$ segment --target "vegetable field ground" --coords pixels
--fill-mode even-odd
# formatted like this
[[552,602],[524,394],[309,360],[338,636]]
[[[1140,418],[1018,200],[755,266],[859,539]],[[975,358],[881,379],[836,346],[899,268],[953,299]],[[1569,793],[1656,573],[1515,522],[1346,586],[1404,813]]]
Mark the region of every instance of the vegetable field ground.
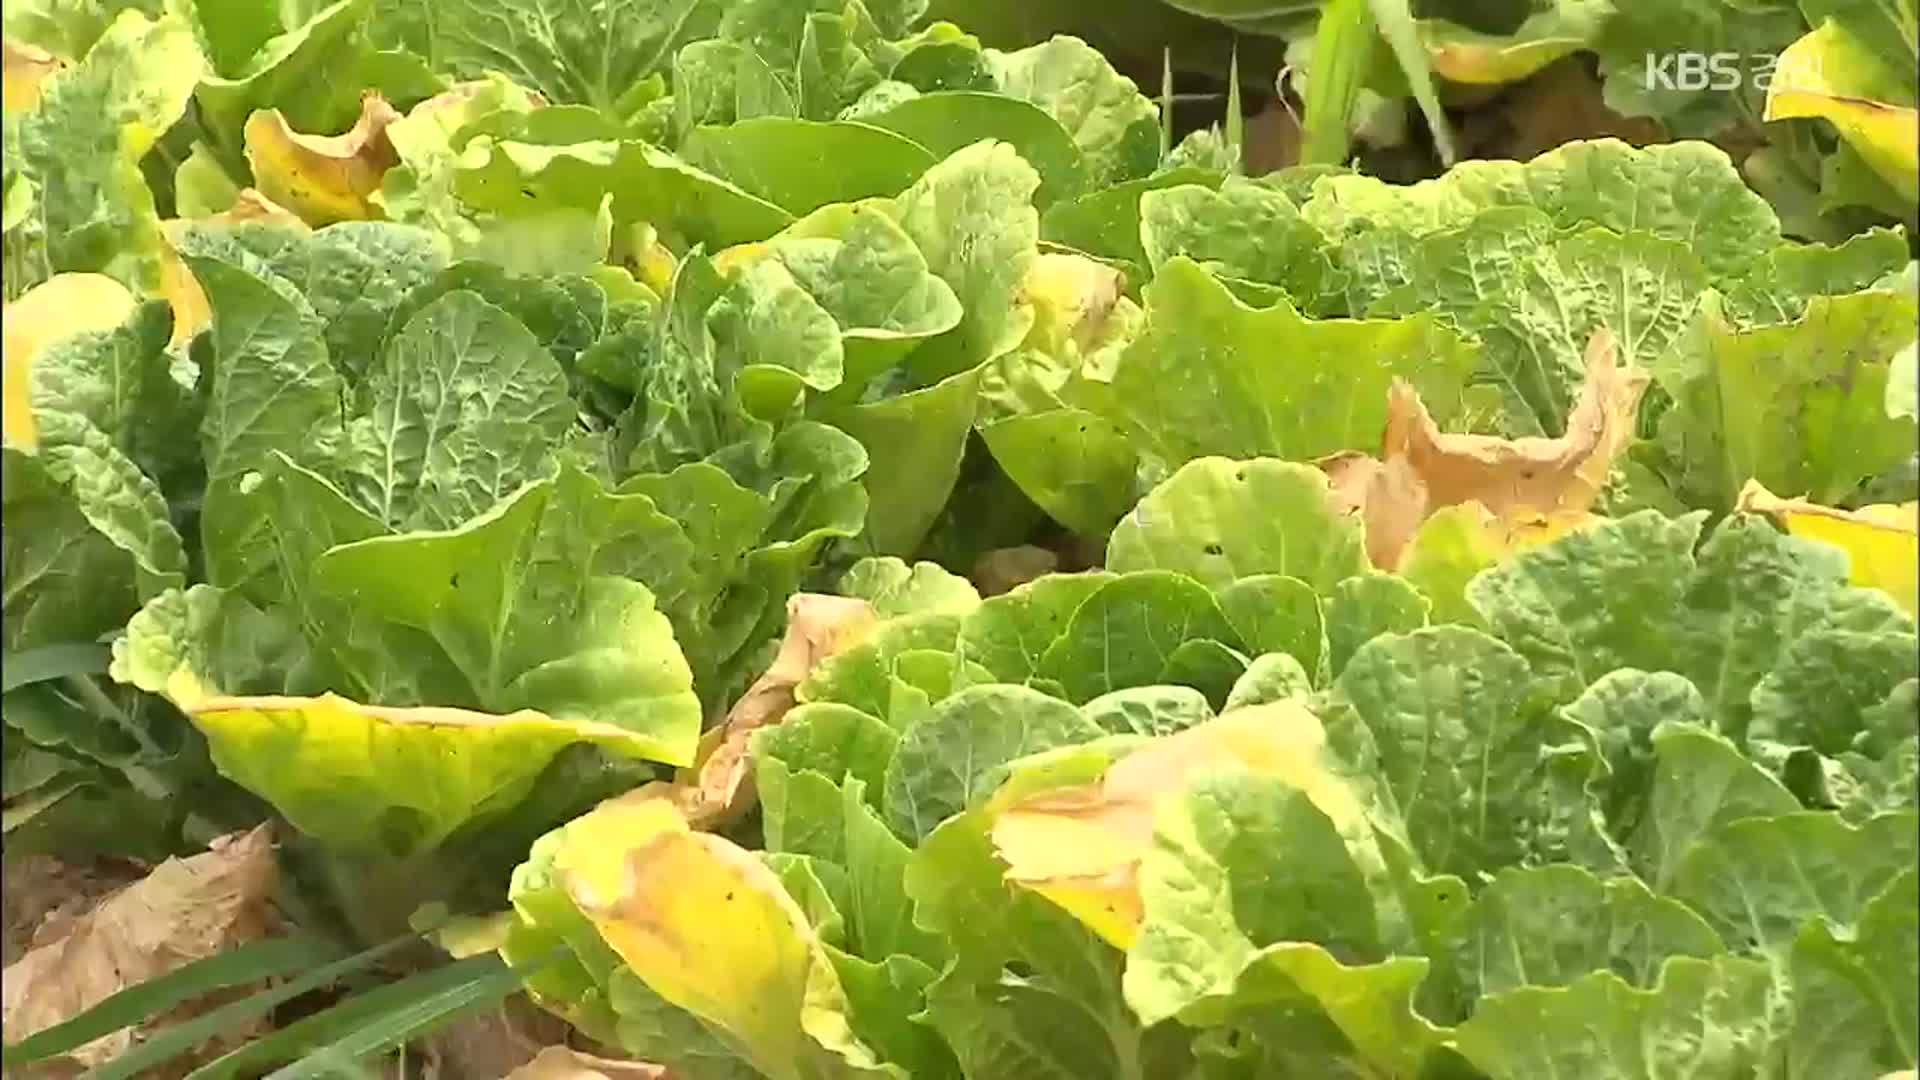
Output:
[[122,0],[10,0],[4,13],[4,800],[5,1072],[23,1077],[638,1080],[1914,1080],[1920,1060],[1920,445],[1916,438],[1920,158],[1914,0]]

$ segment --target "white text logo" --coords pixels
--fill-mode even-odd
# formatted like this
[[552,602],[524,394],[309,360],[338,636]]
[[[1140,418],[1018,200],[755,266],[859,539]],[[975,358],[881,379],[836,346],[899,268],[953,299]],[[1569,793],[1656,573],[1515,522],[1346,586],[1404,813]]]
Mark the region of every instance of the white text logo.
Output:
[[1646,55],[1645,82],[1650,89],[1676,91],[1732,91],[1746,86],[1766,91],[1779,58],[1771,54],[1747,54],[1732,52],[1697,53],[1680,52]]

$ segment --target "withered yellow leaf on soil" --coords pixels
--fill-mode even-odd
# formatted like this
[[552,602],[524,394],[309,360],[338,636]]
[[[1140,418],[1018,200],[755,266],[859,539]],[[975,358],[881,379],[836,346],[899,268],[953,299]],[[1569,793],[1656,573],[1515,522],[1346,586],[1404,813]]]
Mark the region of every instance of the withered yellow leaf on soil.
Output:
[[38,355],[52,345],[81,333],[109,331],[121,325],[136,307],[135,297],[118,281],[105,275],[89,273],[60,273],[32,288],[4,309],[4,396],[0,400],[0,425],[6,444],[30,450],[37,446],[37,429],[31,402],[33,367]]
[[1318,718],[1302,705],[1288,701],[1241,708],[1172,735],[1157,738],[1114,763],[1100,781],[1030,794],[996,809],[990,833],[997,854],[1007,866],[1006,879],[1045,896],[1119,948],[1130,948],[1143,916],[1137,878],[1140,861],[1152,843],[1155,818],[1164,800],[1180,791],[1191,776],[1213,769],[1241,769],[1281,778],[1303,792],[1336,823],[1356,821],[1364,813],[1353,793],[1324,763],[1325,731]]
[[1849,580],[1855,585],[1883,590],[1911,614],[1920,614],[1920,503],[1870,505],[1849,511],[1801,500],[1777,497],[1754,479],[1749,481],[1740,493],[1737,510],[1776,516],[1793,535],[1830,544],[1843,550],[1849,559]]
[[1588,341],[1584,382],[1561,437],[1507,439],[1491,436],[1442,432],[1411,385],[1397,380],[1389,392],[1389,411],[1380,459],[1349,452],[1323,459],[1317,464],[1330,475],[1334,505],[1364,520],[1370,561],[1381,570],[1396,570],[1407,546],[1427,518],[1442,508],[1475,502],[1511,533],[1537,527],[1553,533],[1582,522],[1605,484],[1611,465],[1632,437],[1637,407],[1649,381],[1645,371],[1619,364],[1617,340],[1603,328]]
[[665,1067],[643,1062],[609,1059],[592,1056],[563,1046],[550,1046],[543,1049],[530,1061],[509,1073],[503,1080],[672,1080]]
[[27,111],[37,103],[45,80],[65,66],[59,58],[42,49],[7,39],[0,43],[0,76],[4,76],[0,88],[0,109],[9,114]]
[[[278,879],[269,825],[216,840],[209,851],[188,858],[167,860],[143,879],[107,897],[90,912],[61,926],[0,975],[0,1022],[10,1043],[76,1016],[121,990],[266,936],[269,925],[269,901]],[[54,1070],[95,1068],[131,1047],[139,1029],[127,1029],[85,1044],[49,1066]],[[153,1022],[177,1022],[178,1013]]]
[[734,821],[752,807],[754,798],[749,751],[752,732],[780,722],[795,705],[795,690],[823,660],[861,641],[878,621],[872,607],[863,599],[801,592],[788,599],[786,635],[773,662],[732,706],[724,722],[704,735],[696,764],[682,773],[671,785],[656,782],[641,790],[670,799],[696,828],[712,828]]
[[278,110],[258,110],[249,117],[244,130],[246,153],[258,188],[272,202],[285,207],[315,228],[341,221],[370,219],[381,216],[372,200],[388,169],[399,162],[385,129],[401,115],[380,95],[370,92],[363,96],[361,115],[350,130],[340,135],[317,135],[295,132]]

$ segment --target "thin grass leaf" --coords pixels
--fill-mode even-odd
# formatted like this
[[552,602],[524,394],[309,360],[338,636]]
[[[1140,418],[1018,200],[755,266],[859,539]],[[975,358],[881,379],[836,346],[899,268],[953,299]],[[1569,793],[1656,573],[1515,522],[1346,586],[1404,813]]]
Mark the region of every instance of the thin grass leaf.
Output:
[[407,988],[411,1001],[380,1010],[377,1019],[355,1029],[312,1054],[269,1075],[267,1080],[309,1080],[334,1074],[365,1056],[397,1046],[478,1008],[507,997],[521,988],[525,972],[508,968],[496,953],[470,957],[385,989]]
[[1160,107],[1161,113],[1159,160],[1164,163],[1170,154],[1173,146],[1173,104],[1175,99],[1173,91],[1173,73],[1170,48],[1163,48],[1163,64]]
[[1429,126],[1436,149],[1443,165],[1450,167],[1457,161],[1449,125],[1437,95],[1428,54],[1410,8],[1409,0],[1369,0],[1375,23],[1397,60]]
[[121,990],[81,1014],[5,1048],[3,1061],[10,1067],[22,1066],[64,1053],[159,1014],[179,1004],[214,991],[308,970],[339,957],[339,950],[323,940],[307,937],[293,937],[257,942],[182,966],[166,975]]
[[[393,1015],[421,999],[463,986],[474,977],[474,968],[461,966],[469,961],[463,960],[358,994],[207,1063],[188,1076],[187,1080],[227,1080],[234,1077],[259,1075],[263,1070],[295,1060],[301,1055],[336,1044],[368,1024]],[[491,953],[468,960],[495,959]]]
[[0,660],[0,693],[6,693],[29,684],[63,678],[67,676],[106,674],[112,655],[107,647],[94,644],[55,644],[6,653]]
[[366,968],[404,947],[422,940],[417,934],[404,935],[312,971],[306,975],[208,1013],[187,1022],[160,1030],[136,1047],[88,1075],[88,1080],[126,1080],[180,1055],[210,1039],[254,1018],[265,1015],[282,1003],[335,982],[345,975]]
[[1374,19],[1368,0],[1327,0],[1316,28],[1306,79],[1306,95],[1301,157],[1302,164],[1343,165],[1347,163],[1352,119],[1374,45]]
[[1239,73],[1237,39],[1230,55],[1229,87],[1224,122],[1224,135],[1231,154],[1233,176],[1243,175],[1245,171],[1245,123]]

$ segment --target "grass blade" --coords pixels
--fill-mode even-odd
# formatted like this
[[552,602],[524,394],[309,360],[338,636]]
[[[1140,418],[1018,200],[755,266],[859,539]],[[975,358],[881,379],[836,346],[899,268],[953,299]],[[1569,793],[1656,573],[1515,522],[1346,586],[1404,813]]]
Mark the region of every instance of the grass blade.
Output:
[[1171,48],[1163,48],[1163,64],[1160,107],[1161,111],[1160,144],[1159,162],[1165,163],[1173,148],[1173,71],[1171,65]]
[[1358,97],[1374,47],[1374,19],[1368,0],[1328,0],[1321,12],[1306,73],[1305,121],[1303,127],[1301,157],[1302,164],[1347,165],[1350,131]]
[[371,1022],[359,1026],[310,1055],[269,1075],[267,1080],[308,1080],[337,1074],[365,1056],[391,1048],[454,1019],[464,1013],[509,996],[520,989],[525,972],[508,967],[497,954],[488,953],[457,961],[444,967],[382,989],[395,992]]
[[319,968],[299,978],[212,1011],[194,1019],[156,1032],[145,1042],[89,1074],[87,1080],[129,1080],[246,1021],[262,1016],[281,1004],[332,983],[420,940],[418,935],[408,934]]
[[1400,66],[1430,129],[1435,146],[1443,165],[1450,167],[1457,161],[1449,125],[1437,95],[1429,58],[1418,26],[1413,17],[1408,0],[1370,0],[1374,21]]
[[292,937],[257,942],[191,963],[158,978],[123,989],[75,1017],[30,1036],[4,1050],[4,1063],[10,1067],[24,1066],[66,1052],[161,1013],[181,1003],[210,992],[311,969],[339,957],[339,949],[317,938]]
[[[471,980],[476,967],[463,967],[467,959],[393,983],[369,990],[234,1050],[190,1074],[186,1080],[230,1080],[235,1077],[260,1075],[265,1069],[287,1063],[301,1055],[339,1043],[369,1023],[391,1015],[424,998],[456,988]],[[490,953],[470,960],[496,959]]]
[[1231,153],[1232,165],[1231,174],[1237,176],[1245,174],[1245,123],[1238,62],[1237,40],[1230,55],[1229,85],[1224,122],[1224,136]]

